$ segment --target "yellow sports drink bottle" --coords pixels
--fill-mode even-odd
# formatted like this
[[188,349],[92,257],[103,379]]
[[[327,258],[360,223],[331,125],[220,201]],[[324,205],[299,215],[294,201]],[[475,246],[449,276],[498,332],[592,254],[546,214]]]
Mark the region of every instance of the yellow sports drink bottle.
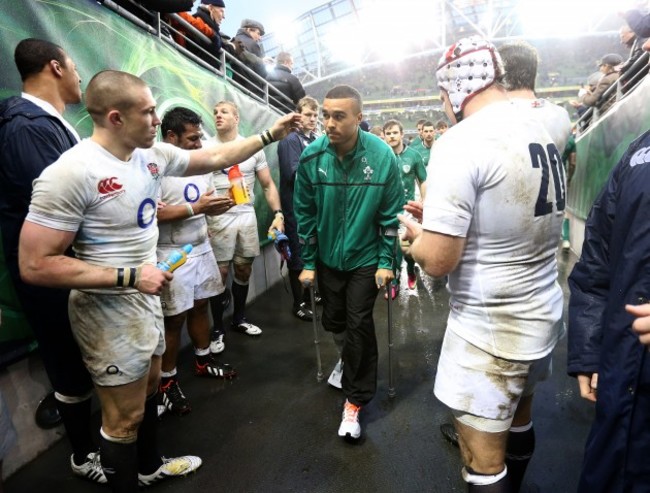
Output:
[[183,265],[187,260],[187,256],[192,250],[192,244],[185,244],[182,248],[178,250],[174,250],[165,260],[158,263],[157,266],[160,270],[171,272],[173,272],[179,267]]
[[233,201],[238,205],[250,203],[250,196],[244,180],[244,178],[239,169],[239,165],[235,164],[228,171],[228,178],[230,182]]

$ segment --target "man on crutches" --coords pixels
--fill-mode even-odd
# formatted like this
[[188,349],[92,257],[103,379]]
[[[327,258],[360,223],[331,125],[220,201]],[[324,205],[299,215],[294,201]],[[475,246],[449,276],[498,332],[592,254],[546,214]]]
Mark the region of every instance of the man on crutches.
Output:
[[308,146],[301,155],[294,192],[294,206],[304,265],[300,280],[303,284],[314,283],[316,268],[323,305],[322,323],[325,330],[332,333],[343,363],[341,387],[346,398],[338,436],[355,440],[360,437],[359,412],[376,394],[378,350],[372,313],[378,290],[377,280],[382,279],[385,285],[392,280],[395,261],[393,251],[394,239],[376,231],[398,228],[397,214],[401,211],[404,199],[401,180],[394,153],[378,137],[358,129],[362,118],[362,106],[360,94],[351,86],[336,86],[327,93],[322,108],[324,135]]

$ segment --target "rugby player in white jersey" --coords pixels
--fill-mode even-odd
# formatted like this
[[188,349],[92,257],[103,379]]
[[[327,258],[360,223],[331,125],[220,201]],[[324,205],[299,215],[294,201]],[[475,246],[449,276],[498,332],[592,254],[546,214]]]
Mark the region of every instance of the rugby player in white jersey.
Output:
[[[234,273],[232,284],[233,312],[231,330],[253,336],[259,336],[263,331],[245,318],[245,307],[248,294],[253,261],[260,252],[257,221],[254,205],[255,196],[253,192],[256,178],[260,182],[268,205],[274,212],[274,218],[269,230],[274,229],[284,232],[284,219],[279,194],[271,175],[264,152],[260,151],[245,160],[233,161],[229,165],[238,164],[250,196],[250,203],[237,205],[221,215],[208,218],[208,228],[214,254],[218,263],[222,278],[225,285],[231,262]],[[206,141],[206,146],[238,141],[245,138],[239,134],[239,113],[236,105],[229,101],[220,101],[214,107],[215,126],[217,133],[213,140]],[[223,342],[224,329],[222,319],[227,300],[222,299],[229,294],[227,292],[212,299],[211,304],[214,325],[212,337],[215,345]],[[230,187],[228,168],[212,173],[212,184],[217,195],[228,195]]]
[[[564,108],[544,99],[537,97],[535,93],[535,84],[538,62],[538,54],[534,47],[522,40],[501,45],[498,50],[502,60],[505,72],[505,79],[504,83],[509,99],[524,111],[530,112],[531,116],[540,122],[547,130],[562,156],[571,132],[571,124],[569,114]],[[445,423],[440,427],[443,436],[457,446],[457,434],[454,426],[450,423]],[[566,217],[563,222],[562,238],[566,238],[562,245],[564,249],[571,248],[568,239],[568,220]]]
[[[237,373],[230,365],[218,362],[212,355],[210,349],[210,327],[208,311],[208,299],[224,292],[224,287],[208,238],[206,216],[222,214],[235,204],[230,198],[216,196],[210,185],[210,174],[187,177],[164,177],[161,186],[161,204],[158,213],[159,232],[157,258],[163,260],[173,252],[190,243],[193,247],[184,265],[174,273],[174,279],[164,288],[161,298],[165,327],[165,338],[166,348],[162,358],[159,392],[163,409],[182,416],[191,411],[191,405],[179,386],[176,364],[183,324],[187,322],[187,330],[194,348],[195,358],[194,371],[196,375],[232,379]],[[162,119],[161,130],[163,141],[187,150],[202,148],[201,117],[192,110],[182,107],[175,107],[165,113]]]
[[477,36],[460,40],[444,52],[436,74],[445,110],[453,126],[432,149],[431,160],[437,165],[430,169],[421,225],[404,217],[400,218],[408,228],[404,237],[412,242],[410,253],[427,273],[436,277],[449,275],[450,311],[433,392],[453,413],[464,465],[463,476],[471,493],[517,492],[534,446],[531,409],[535,384],[550,374],[551,352],[562,335],[562,292],[557,280],[556,254],[565,196],[564,175],[559,151],[541,124],[509,100],[503,84],[503,66],[493,45]]
[[[523,41],[518,41],[502,45],[498,51],[502,58],[506,73],[506,88],[510,99],[525,108],[530,110],[535,118],[539,119],[551,136],[561,155],[563,155],[571,133],[571,123],[569,115],[565,108],[555,104],[546,99],[538,98],[535,93],[535,81],[537,73],[538,55],[534,47]],[[562,235],[562,248],[567,251],[570,247],[569,232],[569,219],[565,217],[563,222]],[[569,173],[565,166],[565,174]]]
[[[156,437],[158,418],[155,398],[159,380],[161,355],[164,351],[164,327],[159,295],[174,275],[155,268],[157,236],[156,207],[162,176],[204,174],[245,159],[273,140],[285,136],[298,124],[300,116],[291,114],[281,118],[263,134],[215,148],[187,151],[165,143],[154,144],[159,120],[153,95],[144,81],[128,73],[108,70],[94,75],[86,90],[86,106],[94,124],[92,136],[66,152],[35,181],[30,210],[21,233],[19,254],[21,275],[27,283],[72,289],[69,306],[72,329],[92,378],[101,404],[102,422],[100,441],[101,463],[113,492],[137,492],[138,484],[147,485],[167,477],[187,474],[200,466],[201,460],[193,455],[164,460],[158,449]],[[69,245],[74,247],[76,258],[63,256]]]

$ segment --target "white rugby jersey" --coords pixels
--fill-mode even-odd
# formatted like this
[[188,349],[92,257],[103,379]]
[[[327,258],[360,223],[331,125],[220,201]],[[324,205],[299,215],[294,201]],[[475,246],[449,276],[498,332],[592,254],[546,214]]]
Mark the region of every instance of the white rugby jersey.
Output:
[[[159,260],[172,250],[179,248],[186,244],[192,244],[194,248],[188,256],[198,256],[211,249],[208,239],[206,218],[204,214],[198,214],[186,218],[173,221],[159,222],[158,255]],[[167,176],[162,179],[160,200],[168,205],[175,205],[194,204],[210,187],[210,175],[197,175],[186,177],[179,177]]]
[[540,121],[550,135],[553,141],[556,144],[561,156],[563,153],[571,133],[571,121],[568,113],[564,108],[545,99],[538,98],[536,99],[514,98],[511,100],[520,107],[530,110],[532,116]]
[[135,267],[145,262],[155,263],[158,232],[156,216],[157,202],[161,180],[164,175],[183,175],[189,163],[189,152],[165,143],[156,143],[151,149],[136,149],[128,162],[121,161],[91,139],[85,139],[81,143],[64,153],[35,180],[31,203],[26,220],[49,228],[77,233],[73,243],[73,248],[77,257],[90,264],[109,267]]
[[563,217],[565,194],[564,170],[559,152],[541,124],[510,102],[492,103],[451,128],[433,147],[431,157],[436,166],[430,167],[424,209],[423,226],[425,230],[466,238],[466,245],[458,267],[449,275],[450,309],[448,328],[464,339],[498,357],[526,360],[539,358],[550,352],[561,335],[562,294],[557,278],[556,253]]
[[[254,188],[257,171],[268,167],[264,151],[260,150],[251,157],[240,163],[232,163],[239,164],[239,168],[250,193],[251,203],[249,204],[235,205],[224,214],[236,215],[243,212],[254,212],[254,203],[255,199],[254,192]],[[212,173],[212,184],[218,196],[228,196],[228,192],[230,185],[227,174],[230,167]],[[222,143],[217,135],[206,141],[205,146],[218,145]],[[238,135],[234,141],[244,140],[244,136]],[[211,220],[219,217],[215,216],[207,219]]]

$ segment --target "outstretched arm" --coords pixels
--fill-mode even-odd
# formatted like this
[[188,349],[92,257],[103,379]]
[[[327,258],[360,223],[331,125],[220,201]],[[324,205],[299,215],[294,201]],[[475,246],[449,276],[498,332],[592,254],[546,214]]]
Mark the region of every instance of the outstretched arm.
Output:
[[300,114],[290,113],[277,120],[272,127],[258,135],[212,147],[190,151],[190,161],[185,175],[203,174],[228,167],[235,163],[240,163],[262,149],[266,145],[286,137],[290,132],[298,129],[301,119]]

